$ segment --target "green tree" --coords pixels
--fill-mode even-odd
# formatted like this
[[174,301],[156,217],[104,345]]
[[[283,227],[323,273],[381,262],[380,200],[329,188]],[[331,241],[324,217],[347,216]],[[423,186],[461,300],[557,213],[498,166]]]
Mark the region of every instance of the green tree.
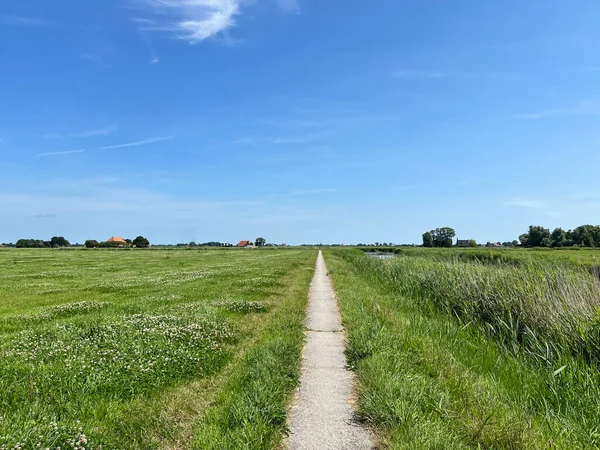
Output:
[[520,245],[523,246],[527,246],[529,241],[529,234],[525,233],[519,236]]
[[195,242],[193,241],[189,243],[188,246],[191,247],[196,247],[199,245]]
[[67,240],[63,237],[57,237],[55,236],[51,238],[50,242],[50,246],[55,247],[66,247],[70,246],[70,244],[68,240]]
[[451,247],[453,243],[453,239],[456,235],[455,229],[448,227],[444,227],[442,228],[437,228],[431,232],[433,239],[433,243],[434,247]]
[[550,230],[545,228],[541,226],[535,226],[531,225],[528,232],[520,236],[519,239],[523,246],[534,247],[548,246],[552,243]]
[[434,243],[432,234],[431,232],[427,232],[422,235],[423,241],[423,247],[433,247]]
[[19,239],[16,243],[16,247],[19,248],[41,248],[50,246],[50,242],[44,242],[43,240],[29,239]]
[[472,239],[473,240],[469,240],[469,247],[477,247],[477,243],[476,241]]
[[551,246],[554,247],[562,247],[566,245],[567,245],[567,235],[565,231],[561,228],[557,228],[555,229],[554,229],[551,235]]
[[95,248],[99,246],[99,244],[96,240],[90,239],[92,240],[86,240],[85,243],[85,247],[88,248]]
[[132,242],[133,245],[138,248],[147,248],[151,245],[150,244],[149,240],[142,236],[137,236]]
[[257,247],[261,247],[265,245],[266,244],[266,240],[264,238],[260,237],[256,239],[255,244]]

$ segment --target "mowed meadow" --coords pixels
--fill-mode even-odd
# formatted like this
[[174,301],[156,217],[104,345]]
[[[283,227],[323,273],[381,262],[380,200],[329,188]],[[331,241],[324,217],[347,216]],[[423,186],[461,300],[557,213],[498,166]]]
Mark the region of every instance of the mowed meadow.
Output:
[[358,374],[358,415],[375,429],[384,447],[398,449],[600,449],[600,281],[595,263],[596,250],[562,251],[430,249],[397,249],[397,256],[379,259],[357,250],[332,250],[324,254],[336,289],[348,337],[348,363]]
[[0,449],[50,449],[271,448],[278,443],[285,429],[285,414],[289,396],[297,384],[303,336],[303,321],[309,284],[313,275],[316,250],[17,250],[0,250]]

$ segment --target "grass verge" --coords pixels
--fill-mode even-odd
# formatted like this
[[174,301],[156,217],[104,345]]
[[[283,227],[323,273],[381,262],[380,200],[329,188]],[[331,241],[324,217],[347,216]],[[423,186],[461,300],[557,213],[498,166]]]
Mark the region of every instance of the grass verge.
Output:
[[257,343],[240,361],[215,403],[200,422],[195,433],[193,448],[207,450],[246,449],[270,449],[277,445],[286,431],[286,416],[289,399],[299,380],[300,356],[304,340],[304,322],[307,297],[307,289],[314,272],[310,270],[303,273],[299,281],[287,294],[280,308],[262,334]]
[[391,280],[379,265],[386,262],[366,260],[367,256],[345,251],[325,253],[329,270],[335,286],[349,342],[348,363],[356,370],[359,381],[359,415],[377,430],[383,447],[397,449],[466,449],[475,448],[498,449],[581,449],[598,448],[600,441],[598,417],[600,409],[597,371],[572,356],[565,368],[557,361],[544,365],[524,352],[516,351],[500,339],[494,337],[477,321],[456,320],[430,296],[417,296],[414,291],[406,291],[398,284],[411,282],[402,276]]

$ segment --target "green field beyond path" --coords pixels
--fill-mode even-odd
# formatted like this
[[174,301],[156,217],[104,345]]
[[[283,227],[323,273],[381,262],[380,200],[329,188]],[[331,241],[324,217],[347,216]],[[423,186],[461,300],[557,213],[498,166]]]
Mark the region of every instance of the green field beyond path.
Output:
[[0,250],[0,449],[68,448],[138,449],[169,448],[271,448],[278,443],[284,430],[286,405],[297,382],[307,290],[314,271],[316,251],[291,249],[250,251],[197,250],[105,251]]

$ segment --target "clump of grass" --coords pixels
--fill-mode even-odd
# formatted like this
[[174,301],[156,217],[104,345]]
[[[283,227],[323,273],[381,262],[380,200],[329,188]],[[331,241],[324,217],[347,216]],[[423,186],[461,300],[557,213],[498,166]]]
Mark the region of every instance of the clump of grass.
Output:
[[108,304],[107,302],[85,301],[58,305],[42,308],[39,312],[31,314],[7,315],[0,318],[0,324],[13,326],[27,324],[33,322],[38,322],[67,317],[80,314],[86,314],[93,311],[97,311],[105,308]]
[[230,312],[245,314],[252,313],[261,313],[267,311],[267,307],[263,304],[259,302],[255,301],[237,300],[220,300],[213,303],[214,306],[218,307]]
[[[53,449],[96,450],[102,450],[102,445],[89,440],[79,423],[69,427],[54,421],[45,426],[35,426],[31,429],[29,434],[25,435],[21,440],[12,444],[6,444],[0,443],[0,450],[6,450]],[[2,421],[2,417],[0,417],[0,424]]]

